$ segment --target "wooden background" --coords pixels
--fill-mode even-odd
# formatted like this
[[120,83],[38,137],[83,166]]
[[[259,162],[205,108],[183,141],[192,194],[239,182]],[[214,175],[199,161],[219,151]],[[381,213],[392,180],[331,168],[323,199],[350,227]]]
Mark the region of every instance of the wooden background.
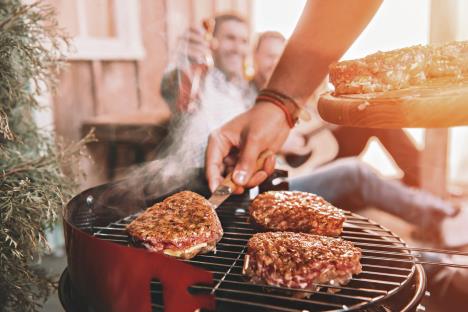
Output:
[[[202,19],[210,17],[217,13],[228,12],[236,12],[251,20],[251,0],[139,0],[139,26],[145,54],[144,58],[132,60],[86,59],[71,60],[68,68],[62,73],[57,94],[53,98],[54,121],[57,133],[67,139],[76,140],[81,138],[83,125],[88,121],[111,115],[116,122],[122,117],[131,115],[134,122],[138,123],[140,116],[152,115],[162,123],[169,117],[169,110],[159,94],[159,85],[164,70],[176,45],[177,39],[190,25],[201,25]],[[101,143],[91,146],[93,161],[85,163],[83,169],[87,175],[87,180],[82,186],[86,187],[105,182],[109,176],[107,169],[109,146],[105,144],[106,138],[101,138]],[[75,7],[71,8],[72,2],[81,0],[48,0],[58,11],[60,23],[65,24],[67,31],[73,35],[78,31],[76,23],[71,19],[76,18]],[[117,1],[97,0],[93,3],[87,1],[90,6],[101,4],[100,10],[87,10],[88,23],[94,34],[106,33],[101,28],[108,27],[102,22],[103,6],[115,5]],[[128,148],[120,146],[112,151],[124,156],[114,155],[118,158],[124,158]],[[117,161],[117,165],[126,165]]]
[[[212,16],[217,13],[232,11],[240,13],[252,24],[253,1],[247,0],[46,0],[57,9],[60,22],[72,36],[80,32],[80,18],[75,5],[80,4],[88,9],[81,16],[85,15],[90,34],[97,37],[115,35],[115,26],[110,13],[114,5],[138,2],[138,18],[139,34],[145,54],[142,58],[99,57],[99,53],[93,57],[71,59],[69,67],[61,74],[58,92],[53,99],[54,122],[57,132],[66,139],[77,140],[82,136],[84,125],[104,124],[113,126],[104,129],[107,135],[100,137],[101,142],[90,146],[92,161],[83,161],[83,169],[88,179],[83,183],[82,188],[106,182],[115,176],[111,173],[114,167],[124,167],[138,158],[130,153],[136,145],[121,144],[117,142],[118,131],[111,127],[121,123],[147,126],[152,124],[161,126],[161,132],[155,139],[162,138],[164,125],[170,114],[168,108],[159,95],[159,85],[164,70],[169,61],[179,36],[191,25],[200,25],[202,19]],[[426,132],[425,147],[420,160],[422,187],[441,195],[445,194],[447,181],[447,167],[448,129],[428,129]],[[454,40],[456,36],[456,19],[451,18],[457,14],[456,0],[431,0],[430,43]]]

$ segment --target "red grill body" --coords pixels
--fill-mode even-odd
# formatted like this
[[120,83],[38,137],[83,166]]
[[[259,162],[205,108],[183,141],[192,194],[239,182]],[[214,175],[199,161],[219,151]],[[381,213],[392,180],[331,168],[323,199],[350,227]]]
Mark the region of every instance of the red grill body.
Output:
[[188,261],[182,261],[139,248],[125,232],[125,226],[142,210],[178,190],[190,189],[206,196],[208,190],[188,185],[167,193],[163,190],[154,197],[140,195],[145,192],[122,188],[122,184],[107,184],[83,192],[71,200],[65,208],[64,219],[68,266],[61,279],[59,294],[66,311],[193,311],[197,309],[227,311],[357,311],[415,311],[424,294],[426,285],[424,270],[419,266],[414,264],[414,260],[403,241],[390,231],[363,217],[348,212],[342,237],[353,242],[363,250],[363,273],[354,277],[348,285],[340,287],[321,286],[319,290],[307,299],[298,299],[293,297],[290,290],[280,287],[251,284],[241,273],[248,238],[258,231],[249,221],[247,213],[250,198],[246,195],[231,198],[217,210],[225,233],[217,248],[217,252],[198,256]]
[[[109,189],[100,188],[84,192],[70,202],[65,213],[64,224],[68,265],[68,273],[72,287],[77,290],[77,296],[84,299],[88,304],[98,311],[151,311],[151,298],[149,290],[149,286],[152,279],[159,279],[165,288],[164,297],[165,306],[167,311],[193,311],[199,308],[214,309],[215,302],[213,295],[193,295],[188,292],[188,287],[196,283],[211,285],[213,281],[211,272],[190,265],[169,257],[149,252],[144,249],[123,246],[94,236],[92,232],[94,227],[99,226],[101,220],[113,219],[108,212],[100,210],[100,204],[94,202],[94,196],[104,196]],[[124,202],[136,209],[144,209],[139,205],[140,201],[129,201],[128,197]],[[114,213],[114,217],[118,217],[121,213]]]

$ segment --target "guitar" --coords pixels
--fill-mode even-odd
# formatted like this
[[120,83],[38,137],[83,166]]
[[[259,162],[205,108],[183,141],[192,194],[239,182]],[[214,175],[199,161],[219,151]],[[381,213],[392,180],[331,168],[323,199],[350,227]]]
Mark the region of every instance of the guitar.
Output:
[[311,121],[301,123],[293,129],[291,135],[296,136],[303,136],[306,142],[304,146],[299,148],[294,148],[294,151],[281,153],[277,156],[277,169],[288,170],[288,175],[291,177],[303,175],[309,173],[316,168],[334,159],[338,153],[338,144],[331,130],[334,126],[323,122],[317,115],[314,116]]

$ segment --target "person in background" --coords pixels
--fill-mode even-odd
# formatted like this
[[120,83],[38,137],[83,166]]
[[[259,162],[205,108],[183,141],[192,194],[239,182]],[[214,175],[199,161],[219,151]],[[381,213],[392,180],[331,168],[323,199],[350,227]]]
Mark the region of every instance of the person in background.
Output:
[[[425,229],[432,228],[447,215],[454,215],[456,211],[451,204],[426,192],[408,187],[399,182],[382,178],[371,168],[355,157],[343,157],[344,151],[354,150],[356,152],[345,156],[358,156],[364,148],[361,144],[361,140],[368,139],[367,133],[380,134],[386,134],[386,130],[363,129],[368,131],[355,131],[348,129],[352,135],[344,148],[339,149],[343,152],[337,156],[344,159],[333,161],[302,176],[289,179],[290,189],[310,192],[320,195],[338,207],[353,210],[368,207],[374,207],[393,214],[409,222]],[[286,44],[286,40],[280,33],[268,31],[259,35],[255,46],[253,55],[255,74],[251,82],[258,93],[266,85],[279,59]],[[302,150],[307,142],[302,134],[292,129],[287,138],[279,153],[291,153]],[[357,138],[357,145],[353,144]],[[336,129],[332,129],[334,134]]]
[[[245,78],[244,73],[244,67],[249,50],[249,34],[247,22],[243,17],[235,14],[223,14],[215,17],[212,31],[200,28],[192,27],[179,39],[175,59],[168,67],[161,81],[161,93],[173,113],[189,113],[209,107],[211,112],[218,116],[222,114],[231,117],[242,112],[251,107],[255,94]],[[220,106],[219,102],[221,100],[224,110],[220,112],[214,110]],[[217,120],[224,120],[227,118],[220,118]]]
[[[176,116],[188,117],[188,124],[184,131],[183,140],[176,143],[185,146],[194,161],[194,166],[201,166],[208,136],[210,131],[220,126],[225,122],[244,112],[253,105],[255,96],[267,82],[282,52],[286,41],[279,33],[267,32],[260,35],[253,53],[255,75],[249,84],[244,75],[244,65],[248,52],[248,30],[245,20],[236,15],[221,15],[216,17],[211,40],[201,30],[191,29],[183,36],[179,44],[178,59],[169,69],[163,79],[161,87],[162,93]],[[426,216],[451,214],[451,209],[442,202],[435,199],[424,200],[428,195],[407,189],[396,182],[384,180],[356,159],[350,159],[335,163],[314,172],[305,179],[291,181],[292,188],[317,193],[338,206],[353,209],[371,205],[398,215],[409,221],[422,226],[429,226],[429,221],[423,218],[417,218],[422,211],[432,211]],[[304,143],[304,137],[292,131],[282,151],[286,152]],[[431,202],[428,207],[421,207],[418,203]],[[209,64],[210,55],[213,60],[213,66]],[[389,205],[393,202],[399,205]]]
[[[328,126],[324,124],[323,127],[329,129],[337,141],[338,147],[338,152],[335,159],[358,156],[363,152],[370,138],[374,137],[378,139],[387,150],[404,174],[402,182],[410,186],[415,187],[419,187],[419,163],[420,153],[406,133],[401,129],[380,129],[334,126]],[[254,48],[253,56],[255,72],[252,82],[257,93],[264,87],[271,76],[286,44],[286,40],[284,36],[278,32],[272,31],[266,31],[258,36],[257,42]],[[303,131],[300,132],[293,129],[281,149],[281,153],[289,155],[287,159],[294,157],[295,162],[300,164],[301,158],[305,160],[309,157],[311,152],[307,145],[313,139],[313,133],[317,133],[316,129],[311,129],[311,136]]]
[[[317,95],[328,72],[328,66],[340,58],[369,22],[383,1],[365,0],[344,2],[337,0],[320,1],[309,0],[298,24],[273,74],[266,87],[292,99],[298,106],[289,113],[296,117],[309,98]],[[317,169],[311,174],[290,180],[290,189],[314,192],[318,193],[339,207],[352,210],[369,204],[396,214],[429,232],[437,231],[441,219],[458,214],[459,208],[428,193],[409,188],[398,182],[380,179],[371,168],[352,158],[343,158]],[[291,126],[288,122],[284,112],[270,101],[262,100],[249,110],[229,122],[211,134],[205,164],[205,173],[212,191],[223,180],[221,175],[225,170],[224,159],[232,155],[231,150],[237,150],[238,159],[230,158],[233,171],[234,182],[239,186],[236,191],[241,192],[246,188],[258,185],[274,171],[274,157],[266,161],[263,168],[255,172],[255,163],[261,153],[266,150],[279,151],[290,132]],[[426,266],[433,289],[454,289],[447,287],[456,280],[460,289],[466,289],[465,285],[468,278],[465,269],[456,269],[438,266]],[[393,155],[406,174],[405,166],[397,158],[413,158],[415,162],[418,155],[414,151],[407,154]],[[423,254],[423,260],[436,263],[447,261],[436,254]],[[352,142],[353,137],[348,137],[348,143],[358,150],[367,139],[365,133],[357,144]],[[388,140],[399,140],[403,146],[407,145],[408,138],[401,137],[401,132],[395,136],[389,135]],[[406,176],[404,182],[415,185],[419,184],[414,176]],[[349,129],[341,127],[344,141]],[[409,159],[406,169],[414,170]],[[341,156],[346,156],[344,149]]]
[[254,76],[251,82],[258,93],[266,84],[268,80],[271,76],[276,65],[283,51],[286,44],[286,38],[281,33],[274,31],[266,31],[259,34],[253,50],[254,72]]
[[[277,152],[281,149],[302,109],[311,95],[318,89],[328,72],[329,65],[340,58],[372,18],[382,1],[369,0],[349,1],[344,5],[340,0],[318,1],[309,0],[306,5],[300,20],[267,84],[267,90],[262,97],[257,97],[257,103],[248,111],[239,115],[215,131],[210,136],[205,162],[206,176],[211,190],[215,189],[223,179],[222,175],[225,169],[224,158],[238,156],[238,160],[234,161],[233,180],[238,186],[235,192],[239,193],[262,182],[273,172],[275,163],[274,156],[267,159],[262,169],[255,171],[255,163],[261,153],[267,150]],[[450,203],[442,200],[428,193],[405,187],[397,181],[389,181],[381,179],[369,168],[353,159],[345,158],[315,171],[310,175],[294,179],[290,183],[291,189],[317,193],[338,206],[349,209],[365,205],[372,205],[400,216],[420,226],[429,228],[444,217],[456,215],[457,209]],[[283,102],[280,106],[276,102]],[[238,152],[233,155],[232,150]]]
[[256,93],[244,76],[244,65],[250,49],[248,25],[244,18],[235,14],[223,14],[215,17],[212,32],[198,28],[191,28],[180,38],[174,63],[170,64],[161,82],[161,94],[169,106],[173,114],[171,130],[176,133],[184,132],[183,138],[188,140],[187,144],[193,159],[192,166],[203,167],[206,146],[210,132],[232,118],[247,110],[253,104]]
[[[225,124],[211,135],[207,150],[206,165],[206,175],[212,190],[222,181],[223,165],[223,160],[233,148],[240,150],[239,157],[233,173],[234,182],[239,186],[237,190],[239,193],[245,187],[250,187],[260,184],[273,170],[274,161],[271,159],[265,162],[264,168],[255,172],[255,163],[261,153],[267,149],[276,152],[280,149],[310,96],[316,91],[328,73],[329,64],[338,61],[370,21],[380,6],[382,2],[373,0],[347,1],[345,6],[340,0],[321,1],[317,0],[309,0],[306,5],[294,32],[287,45],[266,87],[275,94],[270,93],[270,101],[265,97],[261,98],[251,109]],[[271,98],[285,102],[279,107]]]

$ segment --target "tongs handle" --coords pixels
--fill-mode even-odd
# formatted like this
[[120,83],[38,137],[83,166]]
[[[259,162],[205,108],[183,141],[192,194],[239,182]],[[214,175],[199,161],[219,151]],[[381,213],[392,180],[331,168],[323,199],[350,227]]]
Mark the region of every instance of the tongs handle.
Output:
[[[275,154],[270,150],[264,150],[260,155],[256,162],[255,172],[260,170],[263,169],[266,159]],[[232,177],[232,172],[230,172],[224,179],[221,185],[228,187],[232,190],[232,191],[236,189],[237,185],[233,182]]]

